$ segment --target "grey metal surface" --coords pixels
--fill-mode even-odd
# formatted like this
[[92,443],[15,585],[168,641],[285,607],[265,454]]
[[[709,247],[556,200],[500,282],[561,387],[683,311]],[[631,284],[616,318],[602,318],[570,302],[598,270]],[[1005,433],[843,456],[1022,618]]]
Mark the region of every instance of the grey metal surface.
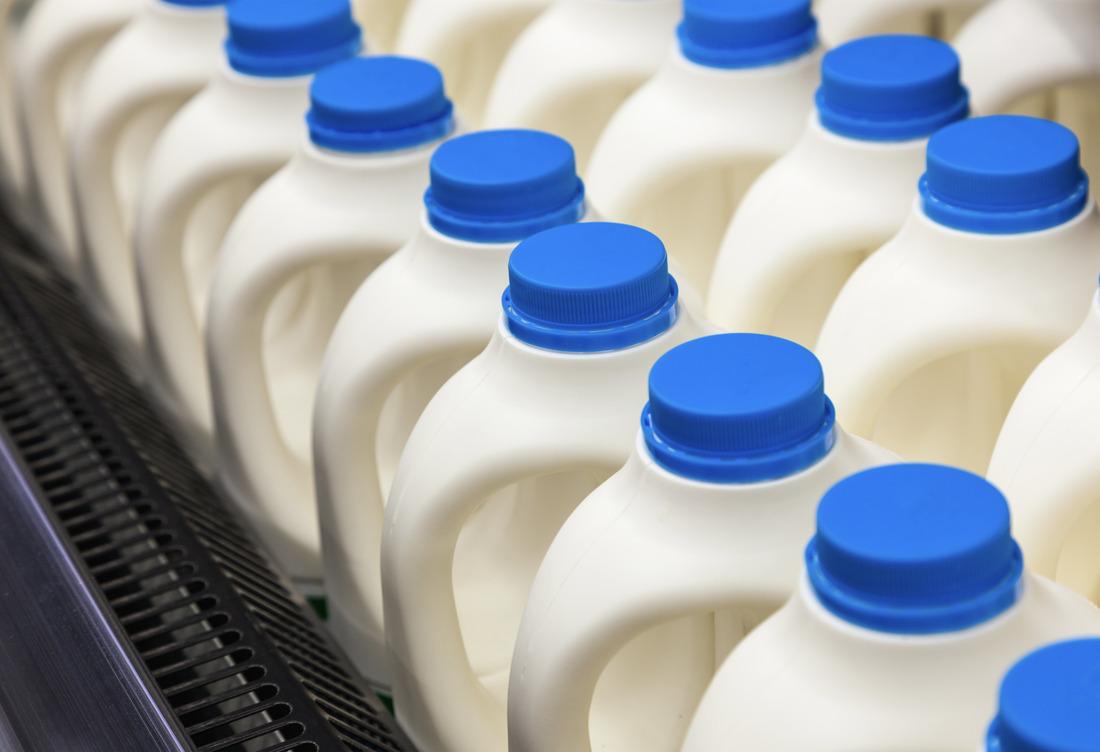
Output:
[[4,438],[0,436],[0,749],[4,752],[187,752],[191,748],[176,740],[178,732],[146,688],[126,652],[103,617],[97,603],[55,532]]
[[[51,524],[40,526],[57,551],[70,551],[92,598],[75,600],[102,606],[85,613],[85,622],[104,619],[100,648],[129,657],[108,668],[128,683],[130,673],[141,676],[153,699],[150,705],[135,691],[131,706],[98,705],[106,725],[121,728],[114,716],[136,713],[139,728],[149,720],[156,729],[155,703],[160,701],[183,746],[202,752],[397,752],[412,749],[390,715],[359,678],[306,604],[260,550],[225,499],[198,472],[114,356],[108,340],[81,305],[75,288],[45,261],[46,255],[9,221],[0,200],[0,435],[5,436],[20,466],[8,485],[31,484]],[[4,606],[22,608],[22,598],[37,591],[36,582],[21,583],[18,595],[4,598],[5,560],[0,556],[0,751],[28,749],[56,752],[98,752],[102,747],[60,732],[47,745],[17,746],[6,741],[26,736],[25,727],[48,708],[59,714],[82,714],[85,706],[57,709],[69,699],[51,681],[38,688],[12,673],[12,685],[34,696],[22,699],[5,693]],[[90,671],[78,662],[63,667],[81,679],[68,683],[93,695],[102,692],[97,683],[82,680]],[[163,748],[138,742],[129,747],[110,743],[108,750],[158,752]],[[15,657],[28,655],[33,638],[17,640],[11,640]],[[6,491],[0,482],[0,533],[4,532]],[[48,719],[34,728],[52,731]],[[122,642],[111,646],[111,630]]]

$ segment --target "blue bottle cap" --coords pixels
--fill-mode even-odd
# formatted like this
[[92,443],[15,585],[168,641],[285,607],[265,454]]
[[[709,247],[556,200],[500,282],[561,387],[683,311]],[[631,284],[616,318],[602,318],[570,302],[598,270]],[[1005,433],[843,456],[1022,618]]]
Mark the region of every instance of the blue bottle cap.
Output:
[[185,7],[204,8],[222,6],[226,5],[227,0],[160,0],[167,4]]
[[1086,205],[1089,192],[1088,178],[1081,166],[1079,144],[1072,131],[1052,121],[1023,116],[999,115],[964,120],[947,127],[932,136],[927,146],[927,170],[919,182],[924,213],[937,223],[959,230],[987,234],[1011,234],[1044,230],[1061,224],[1077,216]]
[[885,35],[861,38],[833,49],[824,56],[822,64],[822,83],[815,96],[821,124],[828,130],[849,138],[873,141],[897,141],[926,138],[944,126],[966,117],[969,111],[969,94],[961,83],[959,58],[949,44],[928,37],[909,35]]
[[987,752],[1095,752],[1100,749],[1100,638],[1066,641],[1043,647],[1020,660],[1007,674],[1000,688],[999,713],[988,731]]
[[545,229],[578,221],[584,214],[584,185],[576,173],[574,151],[567,141],[553,135],[535,130],[496,130],[471,133],[447,141],[436,150],[431,161],[431,185],[425,196],[429,222],[438,232],[457,239],[488,243],[516,242]]
[[719,68],[750,68],[777,64],[801,56],[815,47],[817,39],[817,23],[811,11],[810,0],[684,0],[682,21],[677,31],[682,53],[689,60],[703,66]]
[[532,236],[517,246],[509,258],[509,287],[505,290],[502,302],[509,329],[516,338],[535,347],[563,352],[588,353],[625,349],[658,336],[669,329],[677,318],[678,287],[668,271],[666,250],[662,242],[650,232],[629,225],[610,223],[582,223],[561,226]]
[[229,63],[234,70],[247,75],[276,78],[309,75],[327,65],[357,54],[362,46],[361,30],[354,20],[348,0],[231,0],[227,5],[228,36],[225,47]]
[[875,631],[904,634],[925,634],[957,631],[989,620],[1012,606],[1018,598],[1022,573],[1022,555],[1011,535],[1008,505],[998,489],[977,475],[952,467],[921,464],[897,464],[865,470],[837,483],[823,496],[817,511],[817,532],[807,548],[805,557],[809,581],[822,605],[843,620]]
[[347,152],[382,152],[418,146],[442,138],[452,131],[454,123],[452,102],[445,96],[443,76],[433,64],[417,59],[394,56],[353,57],[318,71],[311,85],[311,108],[306,118],[312,142],[324,148]]
[[835,444],[835,410],[825,394],[821,364],[810,351],[791,341],[766,335],[741,333],[710,336],[684,343],[664,354],[654,365],[649,375],[649,401],[642,414],[643,437],[654,460],[672,473],[697,480],[718,483],[753,483],[785,477],[809,468],[827,454]]

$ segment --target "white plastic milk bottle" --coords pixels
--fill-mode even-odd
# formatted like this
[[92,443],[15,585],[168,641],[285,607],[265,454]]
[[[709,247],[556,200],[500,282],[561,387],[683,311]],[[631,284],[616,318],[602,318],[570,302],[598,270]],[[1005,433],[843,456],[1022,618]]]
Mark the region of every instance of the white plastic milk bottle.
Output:
[[86,74],[77,99],[71,143],[72,178],[79,235],[80,275],[106,324],[116,332],[128,353],[136,356],[143,344],[132,244],[135,211],[141,189],[141,179],[155,139],[175,113],[214,76],[223,57],[222,46],[226,31],[225,0],[146,0],[133,20],[106,45]]
[[649,374],[649,395],[634,448],[625,466],[584,500],[562,527],[542,562],[530,592],[513,657],[507,702],[510,752],[658,752],[679,749],[695,709],[720,662],[745,633],[787,601],[800,581],[800,554],[813,530],[814,509],[824,492],[840,479],[869,466],[892,461],[892,455],[841,430],[825,392],[822,370],[814,354],[792,342],[759,334],[722,334],[686,342],[661,356]]
[[173,117],[154,144],[143,179],[137,208],[134,243],[140,300],[152,388],[168,412],[174,416],[186,444],[204,469],[212,468],[212,418],[202,333],[209,287],[220,246],[233,217],[256,188],[292,157],[302,143],[302,118],[309,107],[309,88],[312,74],[327,65],[355,55],[361,47],[361,35],[346,0],[233,0],[227,7],[229,34],[225,47],[227,55],[214,79]]
[[822,39],[830,48],[864,36],[893,33],[919,34],[944,39],[951,39],[958,30],[987,0],[816,0],[815,7],[821,26]]
[[700,326],[681,312],[662,241],[641,228],[611,223],[581,223],[543,232],[521,243],[511,255],[503,316],[487,348],[446,383],[423,412],[401,458],[386,509],[382,548],[382,580],[386,632],[398,718],[418,749],[457,752],[502,752],[507,749],[506,700],[512,650],[531,582],[552,539],[575,506],[622,465],[634,446],[638,405],[644,402],[647,372],[661,354],[700,333]]
[[1082,141],[1084,163],[1089,174],[1100,174],[1100,11],[1100,4],[1092,0],[996,0],[981,10],[958,34],[956,45],[962,59],[966,80],[971,89],[975,111],[984,114],[1011,111],[1056,119],[1074,130]]
[[674,40],[674,30],[681,13],[681,0],[556,0],[518,39],[504,61],[489,96],[484,122],[493,127],[537,127],[563,136],[573,144],[583,173],[603,128],[620,105],[659,68]]
[[629,98],[614,114],[596,145],[587,174],[592,204],[601,216],[646,227],[663,239],[684,285],[705,293],[721,239],[744,192],[767,166],[795,143],[811,110],[819,75],[820,52],[809,0],[684,0],[677,44],[671,44],[656,75]]
[[1090,752],[1100,749],[1100,658],[1100,639],[1093,637],[1058,642],[1038,649],[1019,660],[1009,671],[1000,686],[997,713],[980,748],[982,752]]
[[1100,604],[1100,482],[1100,444],[1091,433],[1100,419],[1100,298],[1095,297],[1081,328],[1038,366],[1025,383],[1006,418],[989,467],[988,478],[1004,490],[1012,503],[1015,533],[1033,569],[1068,586]]
[[585,214],[584,187],[576,173],[573,151],[563,139],[540,131],[479,131],[451,139],[436,150],[430,162],[431,189],[425,194],[419,228],[411,240],[366,280],[352,298],[333,333],[322,366],[314,410],[313,461],[330,629],[366,680],[385,692],[389,686],[379,568],[384,505],[398,460],[415,423],[440,386],[485,347],[495,331],[500,314],[500,292],[507,284],[508,257],[517,242],[539,231],[579,220]]
[[37,197],[47,223],[40,231],[47,248],[54,252],[62,270],[76,274],[78,240],[70,171],[70,137],[74,126],[78,92],[89,66],[106,43],[138,10],[143,0],[36,0],[19,35],[16,63],[17,86],[28,158]]
[[424,57],[439,65],[445,76],[462,121],[475,128],[482,122],[490,88],[506,55],[516,39],[538,14],[550,4],[550,0],[410,0],[396,44],[402,54]]
[[968,93],[959,80],[959,59],[948,44],[923,36],[889,35],[861,38],[832,50],[823,57],[821,86],[816,94],[817,110],[794,147],[759,177],[746,194],[725,235],[710,284],[708,312],[713,321],[726,330],[766,332],[813,347],[826,316],[843,284],[865,258],[897,233],[909,215],[924,164],[927,139],[937,130],[968,115]]
[[1007,668],[1024,653],[1050,641],[1100,632],[1100,610],[1072,592],[1024,569],[1021,551],[1011,536],[1009,508],[1001,492],[982,478],[952,467],[912,464],[868,469],[838,483],[823,498],[817,512],[817,532],[805,551],[805,573],[798,591],[782,609],[751,633],[721,665],[691,725],[683,752],[792,752],[923,752],[971,749],[994,710],[996,689]]
[[21,100],[17,90],[16,65],[20,34],[32,4],[33,0],[0,0],[0,175],[4,190],[10,194],[9,200],[26,197],[27,185],[25,146],[22,133]]
[[935,460],[984,472],[1005,416],[1020,387],[1037,364],[1077,329],[1093,295],[1100,266],[1100,221],[1079,161],[1075,135],[1057,123],[1019,116],[992,116],[961,121],[939,131],[928,142],[926,172],[920,183],[920,195],[900,232],[872,256],[851,276],[826,320],[816,349],[830,378],[830,391],[843,426],[911,460]]
[[312,408],[321,362],[333,328],[352,294],[367,276],[417,231],[432,151],[454,130],[453,110],[438,69],[426,62],[400,56],[357,57],[323,68],[312,80],[308,135],[290,162],[257,190],[238,213],[223,242],[210,291],[205,333],[214,418],[218,477],[288,573],[306,592],[320,592],[321,580],[318,527],[310,459]]

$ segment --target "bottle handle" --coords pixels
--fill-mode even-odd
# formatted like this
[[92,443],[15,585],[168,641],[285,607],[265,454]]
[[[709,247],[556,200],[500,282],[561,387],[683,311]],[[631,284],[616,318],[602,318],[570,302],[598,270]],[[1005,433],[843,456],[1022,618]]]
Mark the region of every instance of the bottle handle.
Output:
[[1100,309],[1096,297],[1080,330],[1038,366],[1021,390],[1006,419],[986,476],[1005,493],[1012,506],[1014,532],[1022,547],[1030,569],[1052,579],[1056,578],[1067,542],[1090,534],[1087,527],[1098,505],[1094,492],[1097,456],[1092,443],[1085,434],[1081,417],[1094,411],[1100,395]]
[[66,4],[39,3],[31,10],[21,35],[17,55],[18,59],[19,89],[27,125],[25,130],[26,146],[38,193],[53,230],[53,239],[57,244],[61,262],[73,268],[78,263],[75,210],[71,191],[68,158],[69,151],[64,128],[61,97],[69,93],[62,90],[62,76],[67,68],[85,69],[104,42],[132,16],[134,8],[120,1],[79,5],[83,9],[78,12]]
[[[399,304],[407,287],[385,267],[356,292],[335,329],[323,363],[313,415],[313,465],[326,585],[334,630],[345,635],[359,667],[375,681],[387,683],[383,623],[383,607],[379,565],[386,489],[378,462],[381,421],[387,400],[418,366],[453,350],[470,347],[453,355],[469,358],[477,351],[470,331],[452,331],[418,307]],[[398,308],[400,326],[381,326],[380,322],[392,322]]]
[[[386,513],[382,547],[383,591],[387,636],[397,711],[423,748],[499,749],[506,736],[506,713],[474,673],[461,631],[453,582],[453,568],[460,532],[488,496],[523,480],[593,465],[582,444],[565,448],[544,434],[514,430],[515,408],[502,415],[488,369],[494,354],[491,348],[455,376],[435,398],[413,432],[397,474]],[[423,463],[430,458],[432,472],[423,472]],[[454,451],[435,449],[450,446]]]
[[[136,47],[140,37],[130,37],[126,47],[113,47],[98,58],[82,86],[72,141],[72,168],[76,213],[83,236],[80,245],[80,274],[133,345],[139,346],[143,338],[134,259],[130,252],[137,195],[128,201],[116,188],[115,167],[117,162],[136,166],[148,158],[154,138],[187,99],[183,91],[164,92],[157,73],[133,66],[133,59],[149,51]],[[135,153],[123,152],[130,143],[121,141],[121,132],[138,119],[142,120],[143,142],[139,137]],[[147,115],[159,114],[154,122]]]
[[[683,715],[685,725],[690,718],[697,696],[701,696],[714,673],[716,638],[712,621],[707,622],[706,612],[726,594],[702,592],[697,585],[690,593],[677,586],[660,593],[658,584],[669,577],[656,552],[653,559],[634,563],[618,586],[608,586],[603,578],[614,564],[591,577],[576,569],[569,574],[574,587],[566,585],[554,593],[553,607],[538,614],[532,612],[533,597],[529,602],[513,660],[508,699],[509,749],[526,752],[554,749],[588,752],[592,749],[590,722],[597,686],[613,662],[621,656],[628,666],[631,657],[624,650],[636,652],[638,660],[646,661],[671,642],[692,653],[677,654],[677,669],[684,672],[658,703],[670,713]],[[694,680],[694,693],[682,682]],[[640,581],[645,583],[643,592],[634,587]],[[629,684],[629,677],[621,677],[620,684]],[[689,664],[697,669],[688,678]],[[635,642],[642,634],[652,639]],[[674,569],[676,562],[664,562]]]
[[[309,501],[313,489],[309,463],[291,448],[279,423],[265,360],[265,326],[281,293],[307,273],[363,257],[362,251],[349,243],[314,243],[294,231],[299,213],[281,205],[277,183],[268,183],[238,215],[222,246],[210,294],[206,325],[206,348],[217,448],[222,461],[219,468],[227,477],[228,484],[244,496],[243,502],[258,504],[284,536],[296,543],[286,557],[299,561],[309,575],[319,578],[317,517],[314,506]],[[317,291],[306,289],[307,306],[315,303],[338,306],[338,301],[318,300]],[[336,316],[336,310],[316,312],[319,318],[311,323],[324,328],[326,315]],[[328,329],[312,333],[318,341],[328,338]],[[283,216],[292,226],[281,227]]]
[[[978,11],[960,31],[955,42],[971,93],[975,114],[991,114],[1002,111],[1027,94],[1067,80],[1079,80],[1095,76],[1100,70],[1100,56],[1089,54],[1090,40],[1100,33],[1100,8],[1094,3],[1042,3],[999,0]],[[1004,49],[1016,49],[1020,54],[1005,56]]]
[[240,203],[248,197],[244,184],[232,186],[233,194],[226,194],[225,207],[217,207],[218,211],[196,217],[206,195],[226,180],[246,175],[262,176],[268,166],[239,151],[234,140],[211,142],[206,135],[218,130],[218,104],[200,93],[165,129],[151,155],[135,223],[134,244],[140,303],[146,338],[146,347],[155,387],[165,392],[162,396],[198,431],[209,435],[213,429],[202,329],[205,310],[201,298],[208,290],[193,290],[192,281],[209,284],[208,270],[188,274],[188,263],[212,264]]

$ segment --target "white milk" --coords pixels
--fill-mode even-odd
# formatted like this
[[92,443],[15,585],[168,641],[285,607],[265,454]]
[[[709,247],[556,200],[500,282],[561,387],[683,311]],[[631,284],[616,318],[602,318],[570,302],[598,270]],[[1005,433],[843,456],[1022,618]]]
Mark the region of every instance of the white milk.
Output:
[[1016,112],[1056,119],[1074,130],[1082,140],[1084,163],[1089,174],[1100,175],[1100,4],[1092,0],[996,0],[979,12],[958,34],[956,45],[963,62],[964,76],[971,89],[975,111],[979,113]]
[[443,71],[462,121],[476,127],[482,122],[490,89],[503,60],[516,39],[535,17],[549,5],[551,0],[410,0],[396,43],[398,50],[404,54],[420,56],[435,62]]
[[894,35],[863,38],[826,53],[822,65],[822,84],[816,96],[817,109],[793,149],[767,170],[746,194],[725,235],[710,284],[708,311],[712,321],[727,330],[771,333],[813,347],[830,307],[851,273],[871,253],[897,233],[909,215],[924,162],[927,139],[936,130],[968,115],[968,94],[959,81],[959,59],[947,44],[926,37]]
[[1082,327],[1038,366],[1025,383],[1005,421],[989,467],[988,478],[1005,491],[1012,503],[1015,533],[1033,569],[1068,586],[1100,603],[1100,492],[1100,447],[1091,434],[1100,417],[1100,299],[1094,298]]
[[363,28],[372,53],[388,52],[394,49],[398,32],[409,0],[352,0],[353,11],[358,22]]
[[445,95],[443,78],[432,64],[409,58],[381,56],[350,59],[321,70],[312,83],[309,134],[289,163],[261,186],[243,206],[225,237],[211,285],[205,333],[214,418],[218,476],[287,572],[307,589],[319,591],[321,578],[317,514],[313,499],[310,433],[313,403],[322,357],[337,320],[360,283],[417,231],[432,151],[453,129],[452,105]]
[[895,465],[863,471],[837,484],[824,496],[817,512],[817,532],[805,552],[806,574],[792,600],[742,642],[719,669],[691,725],[683,752],[743,749],[758,752],[919,752],[972,749],[993,712],[997,686],[1008,667],[1024,653],[1051,641],[1100,631],[1100,610],[1067,589],[1024,570],[1020,549],[1011,537],[1008,504],[997,489],[979,477],[954,468],[932,465]]
[[826,320],[817,346],[841,423],[850,431],[889,448],[906,459],[942,461],[984,473],[1003,421],[1021,385],[1037,364],[1077,329],[1093,295],[1100,264],[1100,218],[1088,193],[1088,179],[1079,167],[1077,142],[1073,134],[1056,123],[1017,116],[998,116],[960,121],[938,132],[928,141],[928,167],[920,185],[920,195],[902,229],[851,276]]
[[539,569],[528,600],[513,657],[508,700],[509,751],[514,752],[662,752],[679,748],[695,709],[721,660],[745,633],[781,606],[796,589],[801,570],[800,554],[813,530],[814,511],[822,495],[837,481],[868,466],[891,461],[892,455],[839,429],[825,393],[820,365],[810,352],[791,342],[758,334],[724,334],[679,345],[659,359],[649,374],[649,403],[642,414],[642,427],[626,465],[582,502],[557,535]]
[[106,43],[141,7],[142,0],[36,0],[19,34],[16,55],[17,92],[20,99],[20,112],[29,165],[46,225],[35,228],[48,248],[54,252],[62,270],[76,274],[78,241],[70,172],[70,137],[74,126],[78,92],[89,66]]
[[382,548],[382,586],[397,719],[419,749],[488,752],[507,750],[505,700],[513,645],[530,585],[550,541],[577,504],[624,463],[634,446],[638,405],[644,402],[647,373],[660,354],[701,332],[700,327],[680,310],[662,242],[650,233],[624,224],[584,223],[549,230],[521,243],[511,256],[503,316],[487,348],[446,383],[423,412],[401,457],[386,509]]
[[815,9],[820,21],[822,38],[829,47],[836,46],[860,37],[878,34],[897,33],[928,35],[943,39],[951,39],[961,27],[987,0],[816,0]]
[[1036,650],[1019,660],[1009,671],[1000,686],[997,713],[980,748],[982,752],[1086,752],[1100,748],[1100,683],[1096,680],[1100,671],[1100,639],[1094,637],[1054,643]]
[[674,42],[674,30],[681,13],[681,0],[557,0],[521,35],[505,58],[488,100],[485,122],[492,127],[537,127],[563,136],[574,145],[582,172],[602,131],[618,107],[642,84],[657,71]]
[[151,387],[182,430],[181,436],[205,470],[212,466],[212,418],[202,335],[208,291],[219,248],[237,211],[262,182],[285,164],[301,146],[301,121],[309,106],[310,75],[326,65],[353,56],[360,48],[360,31],[352,20],[347,0],[234,0],[228,7],[229,37],[226,43],[227,56],[215,78],[173,117],[154,144],[143,179],[136,214],[134,249]]
[[142,178],[154,141],[174,114],[213,77],[223,56],[222,45],[226,31],[224,1],[146,0],[133,20],[107,44],[87,72],[77,98],[71,145],[71,165],[79,239],[79,273],[105,323],[116,332],[131,355],[138,353],[143,342],[133,250],[133,227]]
[[454,138],[436,151],[431,160],[431,190],[426,194],[420,228],[409,242],[367,279],[354,295],[334,331],[323,362],[314,412],[313,459],[330,629],[363,675],[379,689],[389,685],[384,639],[379,555],[384,506],[398,461],[412,428],[439,387],[487,345],[500,317],[500,291],[506,286],[508,257],[517,242],[544,229],[579,220],[584,213],[584,187],[576,174],[572,147],[553,135],[531,131],[483,131]]
[[21,104],[17,89],[16,64],[20,33],[34,0],[0,0],[0,174],[4,190],[10,193],[10,199],[25,197],[28,188],[25,146],[23,140],[20,109]]
[[795,143],[813,106],[813,93],[819,81],[820,53],[809,0],[775,0],[766,4],[739,1],[716,5],[712,0],[685,0],[677,44],[671,44],[657,73],[615,112],[595,147],[587,175],[592,203],[601,216],[646,227],[664,239],[684,286],[705,292],[724,231],[743,195],[760,173]]

